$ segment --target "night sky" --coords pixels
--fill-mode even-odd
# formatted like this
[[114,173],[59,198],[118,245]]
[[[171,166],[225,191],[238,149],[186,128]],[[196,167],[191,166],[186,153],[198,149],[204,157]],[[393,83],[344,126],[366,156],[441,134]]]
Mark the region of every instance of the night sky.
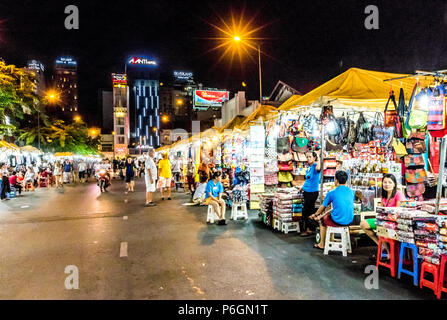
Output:
[[[68,0],[48,1],[0,0],[0,56],[10,63],[23,67],[29,58],[39,59],[51,70],[56,56],[71,55],[78,60],[80,109],[84,114],[88,113],[88,122],[100,124],[100,108],[97,101],[98,88],[110,88],[110,72],[123,72],[125,57],[134,54],[145,54],[158,59],[162,71],[171,72],[175,70],[193,71],[196,80],[210,87],[225,88],[234,92],[241,89],[241,81],[247,82],[248,99],[256,99],[258,95],[257,62],[245,56],[243,65],[234,62],[231,68],[228,59],[215,64],[223,50],[205,53],[217,43],[206,38],[220,36],[207,22],[221,25],[218,15],[229,22],[231,10],[237,18],[243,10],[247,21],[254,17],[252,26],[269,25],[255,34],[262,39],[262,49],[266,54],[263,58],[263,93],[268,96],[278,80],[282,80],[304,93],[351,67],[402,73],[410,73],[417,69],[430,70],[447,69],[447,0],[407,1],[316,0],[284,1],[279,0],[263,1],[171,1],[167,0],[83,1]],[[77,5],[80,12],[80,30],[66,30],[64,26],[64,7],[71,4]],[[366,30],[364,26],[365,15],[364,10],[368,4],[378,5],[380,14],[380,30]]]

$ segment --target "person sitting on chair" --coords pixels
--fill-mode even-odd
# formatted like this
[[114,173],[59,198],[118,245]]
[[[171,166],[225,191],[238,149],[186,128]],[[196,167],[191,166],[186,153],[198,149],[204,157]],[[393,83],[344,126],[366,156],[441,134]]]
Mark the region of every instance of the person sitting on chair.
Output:
[[206,192],[206,197],[208,204],[212,205],[213,208],[219,219],[218,225],[226,225],[225,218],[226,205],[224,200],[222,198],[222,194],[224,190],[221,181],[221,171],[216,171],[213,176],[213,179],[208,181],[205,192]]
[[[354,216],[354,206],[355,194],[353,190],[345,186],[349,175],[344,171],[337,171],[335,175],[335,185],[337,188],[329,192],[326,196],[323,203],[315,214],[311,215],[309,218],[317,221],[321,221],[320,226],[320,243],[314,245],[314,247],[323,250],[324,248],[327,227],[343,227],[348,226],[352,223]],[[326,212],[325,209],[332,203],[332,210]]]

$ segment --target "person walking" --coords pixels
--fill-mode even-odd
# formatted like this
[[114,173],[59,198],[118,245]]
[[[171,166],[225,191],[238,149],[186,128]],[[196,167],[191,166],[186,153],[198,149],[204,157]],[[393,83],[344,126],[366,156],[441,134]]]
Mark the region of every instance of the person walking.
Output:
[[175,186],[175,192],[178,192],[179,184],[180,186],[181,167],[181,159],[177,156],[175,156],[173,162],[172,170]]
[[55,164],[54,168],[54,172],[53,173],[55,177],[56,188],[63,186],[62,175],[62,166],[59,160]]
[[159,172],[159,176],[158,187],[160,188],[161,194],[161,199],[164,200],[164,195],[167,191],[168,200],[171,200],[171,183],[172,177],[171,164],[168,157],[168,153],[163,153],[162,159],[159,162],[158,166]]
[[72,175],[72,179],[73,183],[78,182],[79,174],[79,164],[77,160],[73,160],[71,164],[72,164],[71,173]]
[[134,186],[135,170],[136,170],[133,159],[130,157],[128,157],[126,161],[125,168],[125,177],[127,192],[134,192]]
[[87,166],[84,160],[81,160],[79,163],[78,167],[79,173],[79,182],[81,183],[85,183],[85,175],[87,167]]
[[70,183],[71,173],[71,166],[68,160],[65,160],[63,167],[63,183]]
[[195,191],[196,187],[194,176],[195,176],[195,165],[191,157],[188,159],[187,170],[187,179],[188,187],[192,197]]
[[155,179],[156,181],[157,175],[157,168],[153,159],[154,159],[155,155],[155,151],[154,149],[150,147],[149,150],[146,155],[147,157],[145,163],[145,172],[146,194],[146,201],[145,206],[153,206],[157,205],[153,202],[153,194],[156,190]]

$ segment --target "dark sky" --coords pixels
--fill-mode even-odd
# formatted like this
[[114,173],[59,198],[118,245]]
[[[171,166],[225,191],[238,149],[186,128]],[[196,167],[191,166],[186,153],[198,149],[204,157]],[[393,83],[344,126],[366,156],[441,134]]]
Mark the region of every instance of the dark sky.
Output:
[[[155,57],[161,64],[160,69],[170,72],[177,70],[194,71],[195,79],[207,86],[227,89],[234,91],[241,89],[240,82],[245,81],[248,85],[248,98],[257,99],[257,63],[246,57],[242,66],[237,62],[230,67],[228,59],[215,64],[222,51],[205,53],[217,43],[206,38],[218,36],[218,32],[204,21],[220,25],[218,14],[229,22],[231,10],[237,18],[244,9],[246,20],[255,17],[252,26],[269,25],[255,35],[262,38],[262,48],[268,56],[263,56],[263,79],[264,95],[269,95],[277,80],[283,80],[304,93],[351,67],[405,73],[410,73],[417,69],[433,70],[447,68],[447,0],[407,1],[318,0],[222,1],[155,1],[151,0],[93,1],[60,0],[54,1],[19,0],[0,0],[0,55],[9,63],[23,66],[29,58],[40,59],[50,70],[56,57],[62,55],[72,55],[78,60],[81,109],[92,117],[100,118],[97,103],[98,88],[110,88],[110,72],[122,72],[126,56],[139,53]],[[66,30],[64,26],[64,7],[70,4],[78,5],[80,13],[80,30]],[[380,30],[368,30],[364,29],[365,7],[371,3],[379,7]]]

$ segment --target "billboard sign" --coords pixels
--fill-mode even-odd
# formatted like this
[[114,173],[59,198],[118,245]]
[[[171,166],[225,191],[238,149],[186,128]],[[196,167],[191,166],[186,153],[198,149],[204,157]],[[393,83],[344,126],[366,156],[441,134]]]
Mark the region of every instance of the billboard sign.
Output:
[[128,59],[128,64],[134,65],[147,66],[157,66],[157,62],[153,59],[151,58],[147,58],[134,56]]
[[27,65],[29,69],[44,71],[44,67],[43,64],[36,60],[32,60],[28,61]]
[[56,60],[56,65],[61,65],[76,66],[77,64],[77,63],[73,58],[69,57],[61,57],[57,59]]
[[223,103],[229,99],[229,91],[224,91],[204,90],[194,90],[194,108],[199,109],[206,109],[210,107],[222,107]]
[[178,71],[174,71],[174,76],[176,80],[188,80],[193,78],[193,73],[191,72]]
[[112,73],[112,78],[113,86],[116,87],[121,87],[122,84],[124,86],[127,85],[127,76],[126,74],[122,74]]

